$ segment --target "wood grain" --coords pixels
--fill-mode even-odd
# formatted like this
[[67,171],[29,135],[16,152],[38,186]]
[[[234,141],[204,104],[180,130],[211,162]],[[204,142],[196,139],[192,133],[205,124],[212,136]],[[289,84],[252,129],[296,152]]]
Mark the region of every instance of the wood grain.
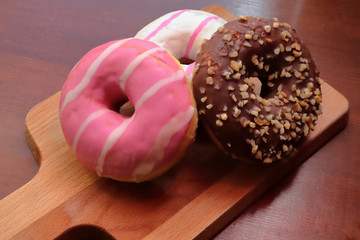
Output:
[[[287,163],[280,163],[265,167],[240,164],[222,154],[212,143],[197,141],[189,151],[182,164],[161,178],[144,184],[126,184],[99,178],[80,164],[64,140],[60,127],[58,113],[59,93],[38,104],[28,114],[26,120],[26,135],[30,148],[40,164],[39,172],[30,182],[0,202],[0,224],[4,229],[2,238],[26,239],[30,237],[45,239],[55,238],[68,229],[81,224],[91,224],[108,230],[115,238],[136,239],[207,239],[216,233],[243,210],[261,194],[268,189],[292,169],[308,158],[315,151],[339,131],[346,126],[349,107],[347,99],[327,84],[323,82],[323,113],[320,117],[315,131],[311,133],[296,155],[293,155]],[[207,10],[229,19],[234,18],[232,14],[219,6],[209,6]],[[218,163],[201,170],[205,161]],[[229,161],[223,169],[219,171],[218,164],[224,161]],[[202,160],[197,160],[193,155],[203,155]],[[58,223],[48,226],[49,221]],[[198,170],[194,171],[194,161]],[[202,179],[199,174],[208,176]]]
[[[359,76],[360,32],[355,26],[360,26],[360,3],[355,0],[320,0],[316,1],[304,0],[295,1],[275,0],[268,2],[258,0],[222,1],[214,1],[225,5],[235,15],[258,15],[270,18],[276,16],[282,21],[289,22],[298,32],[311,51],[323,79],[346,97],[350,104],[349,123],[345,130],[319,150],[302,165],[282,180],[249,207],[215,238],[221,239],[360,239],[359,203],[360,199],[360,177],[359,173],[360,137],[360,87]],[[0,199],[4,197],[28,182],[38,170],[37,164],[27,147],[23,132],[25,117],[31,107],[59,90],[71,68],[84,53],[96,45],[118,38],[131,36],[148,22],[163,14],[172,10],[187,8],[199,9],[210,3],[204,0],[194,1],[175,1],[155,0],[151,2],[127,1],[102,1],[88,0],[84,6],[84,1],[55,0],[50,3],[44,0],[26,1],[0,1],[0,165]],[[215,152],[215,157],[223,157]]]

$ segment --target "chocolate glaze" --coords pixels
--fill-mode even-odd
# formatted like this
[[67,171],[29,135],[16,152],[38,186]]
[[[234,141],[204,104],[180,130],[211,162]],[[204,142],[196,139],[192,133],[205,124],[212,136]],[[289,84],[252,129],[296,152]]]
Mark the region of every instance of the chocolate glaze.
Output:
[[230,22],[219,28],[212,38],[204,43],[200,52],[197,56],[193,81],[193,88],[200,117],[217,143],[221,144],[224,150],[236,158],[243,158],[268,163],[283,159],[298,147],[314,127],[321,112],[321,92],[319,74],[309,51],[288,23],[279,23],[277,19],[269,20],[261,18],[245,17],[241,16],[238,20]]

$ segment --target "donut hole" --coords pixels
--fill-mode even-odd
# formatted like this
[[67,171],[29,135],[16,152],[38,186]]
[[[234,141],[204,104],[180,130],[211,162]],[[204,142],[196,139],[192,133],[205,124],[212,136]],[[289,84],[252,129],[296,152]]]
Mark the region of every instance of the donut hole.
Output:
[[135,110],[135,109],[132,103],[126,99],[126,100],[121,101],[115,104],[115,105],[112,109],[117,112],[127,117],[131,117],[134,114]]
[[250,77],[248,81],[252,83],[254,87],[254,94],[261,97],[261,98],[268,99],[273,97],[274,93],[274,88],[270,88],[267,84],[266,85],[267,81],[263,81],[257,77]]
[[193,63],[194,61],[194,60],[187,58],[183,57],[179,59],[179,62],[182,64],[189,65]]

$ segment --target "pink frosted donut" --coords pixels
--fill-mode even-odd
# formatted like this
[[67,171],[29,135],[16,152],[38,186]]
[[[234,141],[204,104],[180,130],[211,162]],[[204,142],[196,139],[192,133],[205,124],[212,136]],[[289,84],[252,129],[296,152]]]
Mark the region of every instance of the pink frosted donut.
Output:
[[[166,49],[177,59],[186,58],[191,60],[195,60],[197,53],[200,48],[201,43],[203,39],[209,39],[211,36],[218,28],[226,23],[226,21],[218,16],[204,11],[186,9],[171,12],[166,14],[155,20],[147,25],[136,34],[134,37],[151,41]],[[191,82],[194,64],[186,65],[182,64],[182,66],[185,70]]]
[[[63,87],[60,102],[60,122],[66,140],[82,163],[100,176],[108,177],[122,181],[139,182],[151,179],[164,173],[178,161],[194,138],[197,122],[197,116],[194,102],[186,76],[176,59],[171,56],[166,50],[151,42],[138,39],[130,38],[104,44],[88,52],[77,64],[71,72]],[[118,113],[119,106],[128,100],[133,104],[135,111],[132,116],[128,117]]]

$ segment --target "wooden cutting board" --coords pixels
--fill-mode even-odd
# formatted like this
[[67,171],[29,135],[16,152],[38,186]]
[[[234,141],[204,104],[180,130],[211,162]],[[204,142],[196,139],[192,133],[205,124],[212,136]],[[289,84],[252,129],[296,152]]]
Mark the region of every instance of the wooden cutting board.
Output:
[[[209,139],[200,126],[195,143],[190,148],[183,160],[163,176],[151,181],[139,184],[123,183],[108,179],[100,178],[78,162],[65,141],[59,124],[58,107],[60,92],[43,101],[31,109],[26,118],[26,136],[29,146],[40,165],[38,173],[30,182],[0,201],[0,239],[79,239],[112,239],[111,235],[117,239],[206,239],[212,236],[237,216],[258,197],[310,156],[337,133],[347,125],[349,106],[347,99],[323,81],[323,113],[320,117],[315,131],[311,133],[296,155],[286,163],[263,166],[247,165],[231,159],[222,153]],[[220,6],[210,6],[203,9],[229,20],[236,18],[229,12]]]

